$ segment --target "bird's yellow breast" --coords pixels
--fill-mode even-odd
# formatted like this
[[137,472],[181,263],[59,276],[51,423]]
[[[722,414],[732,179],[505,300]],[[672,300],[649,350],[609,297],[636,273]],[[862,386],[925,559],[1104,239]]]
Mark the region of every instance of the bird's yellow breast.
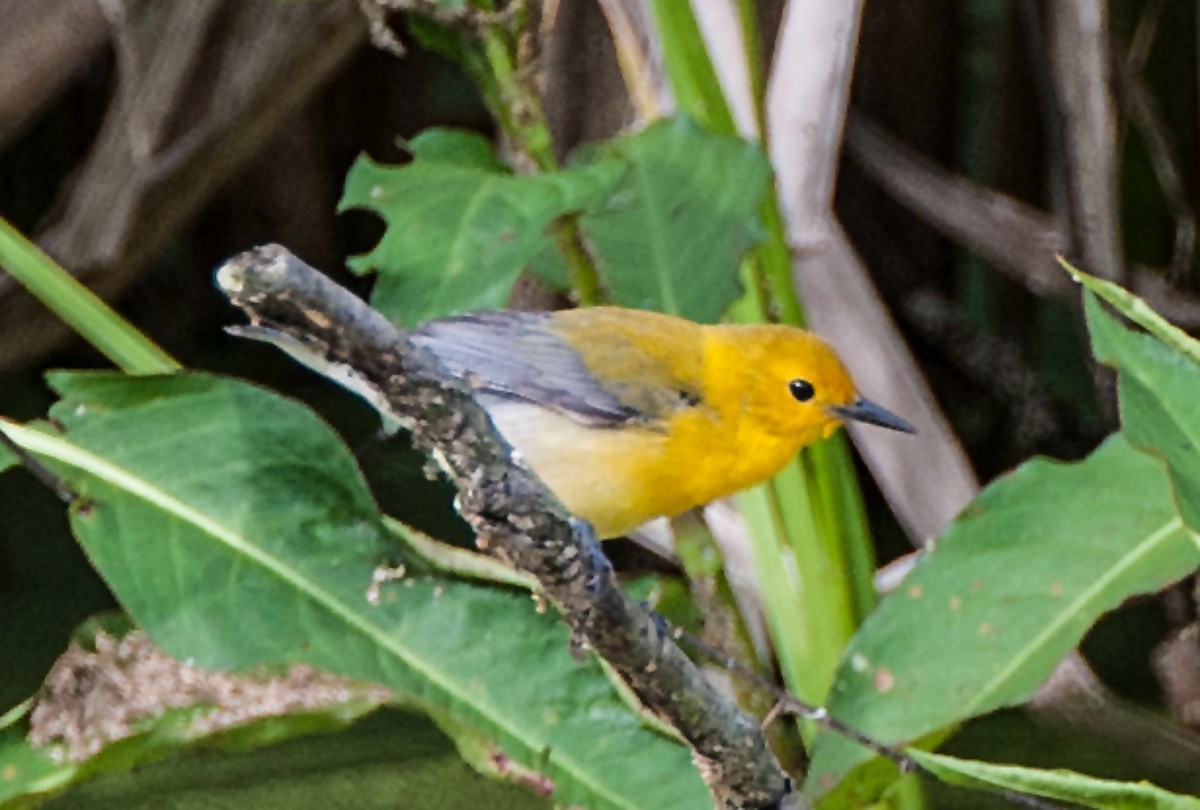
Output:
[[615,429],[585,425],[542,407],[525,403],[504,403],[489,409],[494,422],[521,457],[573,514],[591,523],[601,537],[619,536],[658,516],[674,515],[756,484],[778,471],[797,452],[794,443],[756,433],[739,435],[737,419],[725,419],[710,408],[690,408],[666,424]]

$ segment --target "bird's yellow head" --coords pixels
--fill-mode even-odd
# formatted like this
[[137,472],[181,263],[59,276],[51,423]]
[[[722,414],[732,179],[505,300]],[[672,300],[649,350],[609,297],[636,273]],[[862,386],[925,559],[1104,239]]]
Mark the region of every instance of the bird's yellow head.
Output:
[[844,365],[829,345],[813,333],[791,327],[767,325],[718,327],[725,334],[712,336],[709,344],[713,365],[724,368],[719,374],[727,383],[710,377],[710,391],[725,389],[722,397],[758,430],[789,440],[802,447],[831,434],[846,420],[854,420],[911,433],[916,432],[907,422],[861,396]]

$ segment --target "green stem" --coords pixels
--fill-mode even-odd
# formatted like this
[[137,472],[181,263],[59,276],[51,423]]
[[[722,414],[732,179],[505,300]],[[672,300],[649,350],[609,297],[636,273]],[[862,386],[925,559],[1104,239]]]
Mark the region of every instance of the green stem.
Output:
[[735,499],[746,522],[763,602],[763,610],[786,683],[806,700],[817,688],[810,678],[811,669],[807,663],[813,656],[811,640],[805,633],[796,631],[795,623],[804,613],[801,589],[791,551],[783,542],[787,531],[770,483],[766,483],[738,494]]
[[757,0],[738,0],[739,20],[743,37],[743,46],[746,57],[755,119],[761,142],[766,145],[765,95],[766,91],[766,78],[761,55],[761,43],[758,33],[758,23],[756,11]]
[[824,702],[845,646],[855,631],[853,598],[840,545],[843,534],[837,524],[837,515],[825,513],[820,502],[815,496],[819,488],[813,480],[818,474],[812,468],[810,451],[806,451],[771,482],[785,528],[784,541],[789,546],[799,571],[803,614],[791,618],[790,632],[804,634],[810,638],[810,657],[803,663],[809,671],[806,677],[807,691],[800,696],[816,704]]
[[120,368],[131,374],[172,373],[180,368],[178,362],[142,334],[14,228],[6,221],[0,218],[0,265],[77,333]]
[[842,435],[818,446],[828,458],[825,466],[832,471],[831,487],[836,505],[831,507],[841,519],[840,523],[845,533],[843,545],[856,608],[855,625],[860,624],[875,607],[878,601],[874,580],[877,562],[865,506],[848,444]]
[[767,233],[767,239],[756,249],[756,257],[759,262],[774,304],[779,322],[803,328],[808,324],[797,294],[792,277],[792,258],[777,194],[774,188],[762,205],[763,225]]
[[704,127],[719,134],[737,134],[736,125],[708,53],[706,44],[694,16],[691,4],[688,0],[656,0],[652,3],[657,29],[663,46],[663,60],[679,107]]
[[594,306],[604,303],[605,298],[595,265],[583,245],[577,216],[566,216],[554,225],[555,236],[560,250],[566,261],[577,303],[583,306]]
[[[695,513],[688,513],[671,521],[675,539],[675,548],[690,585],[690,592],[703,618],[702,640],[711,647],[744,663],[761,676],[765,677],[753,641],[725,572],[724,560],[708,527]],[[789,732],[789,723],[775,722],[766,730],[771,748],[787,771],[803,767],[805,756],[795,736]],[[743,679],[735,678],[733,684],[738,703],[761,722],[776,705],[772,696]]]
[[744,293],[730,305],[725,316],[734,322],[749,323],[759,322],[768,308],[769,293],[760,263],[753,255],[743,260],[739,272]]
[[[541,172],[553,172],[561,169],[554,151],[552,137],[543,107],[535,89],[522,79],[514,56],[515,48],[511,38],[499,23],[485,25],[482,36],[490,77],[477,76],[482,86],[489,85],[495,90],[485,94],[507,139]],[[584,245],[576,217],[568,216],[555,223],[553,229],[558,246],[566,262],[576,299],[581,305],[590,306],[602,303],[604,299],[599,273]]]
[[494,110],[506,134],[540,171],[550,172],[559,169],[548,124],[539,99],[521,80],[516,64],[511,38],[499,23],[485,25],[482,35],[485,53],[497,90],[500,109]]

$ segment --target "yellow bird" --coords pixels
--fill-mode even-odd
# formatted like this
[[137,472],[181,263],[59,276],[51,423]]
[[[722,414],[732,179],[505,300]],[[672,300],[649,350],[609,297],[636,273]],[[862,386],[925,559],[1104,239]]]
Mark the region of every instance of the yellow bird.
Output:
[[571,512],[591,523],[601,538],[622,535],[654,517],[674,515],[769,479],[803,448],[835,431],[844,419],[852,419],[910,433],[916,432],[905,420],[860,397],[842,362],[823,340],[808,331],[777,325],[704,325],[653,312],[607,307],[544,313],[486,311],[431,321],[414,333],[412,341],[431,350],[449,374],[466,382],[510,445]]

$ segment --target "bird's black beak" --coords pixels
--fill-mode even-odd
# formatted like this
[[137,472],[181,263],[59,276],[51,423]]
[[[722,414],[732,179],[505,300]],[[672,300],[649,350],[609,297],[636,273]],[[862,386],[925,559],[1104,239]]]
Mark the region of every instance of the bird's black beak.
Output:
[[905,420],[878,405],[865,399],[860,398],[851,405],[831,408],[832,411],[842,418],[875,425],[894,430],[911,434],[917,434],[916,429]]

